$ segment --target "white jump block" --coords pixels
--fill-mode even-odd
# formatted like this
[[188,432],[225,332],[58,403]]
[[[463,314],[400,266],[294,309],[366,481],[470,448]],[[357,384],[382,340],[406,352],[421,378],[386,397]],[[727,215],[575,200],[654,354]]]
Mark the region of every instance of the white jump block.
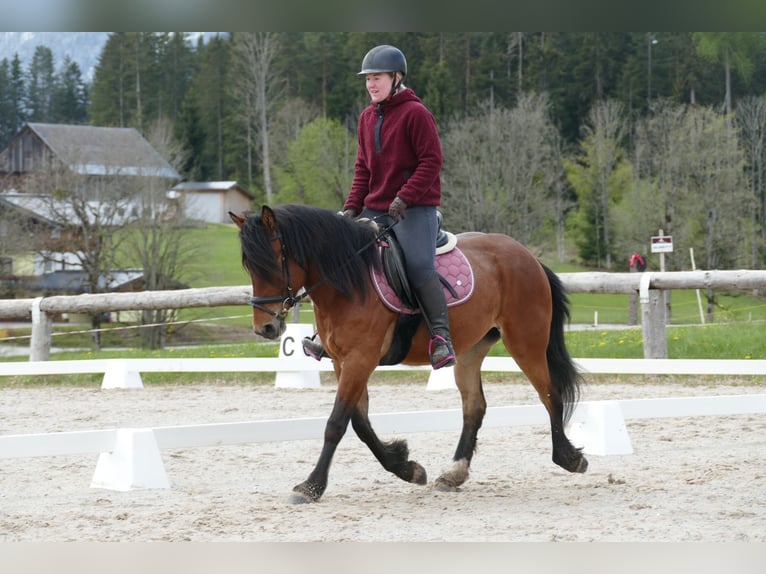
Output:
[[308,370],[284,371],[277,371],[275,384],[276,388],[320,388],[319,370],[317,361],[304,353],[301,340],[305,337],[310,337],[315,333],[312,324],[298,323],[287,324],[286,329],[281,338],[278,358],[287,359],[298,367],[302,365],[315,368]]
[[438,390],[457,389],[454,373],[454,366],[449,366],[438,369],[432,369],[429,375],[427,386],[427,390]]
[[576,408],[567,427],[567,434],[574,446],[578,448],[582,447],[584,453],[595,455],[625,455],[634,453],[632,447],[619,401],[596,401],[580,403]]
[[127,491],[139,489],[166,489],[170,487],[153,429],[117,429],[114,449],[110,452],[101,453],[98,459],[96,469],[92,478],[91,487],[119,491]]
[[129,370],[125,359],[109,359],[105,370],[101,388],[103,389],[128,388],[143,388],[142,380],[139,372]]

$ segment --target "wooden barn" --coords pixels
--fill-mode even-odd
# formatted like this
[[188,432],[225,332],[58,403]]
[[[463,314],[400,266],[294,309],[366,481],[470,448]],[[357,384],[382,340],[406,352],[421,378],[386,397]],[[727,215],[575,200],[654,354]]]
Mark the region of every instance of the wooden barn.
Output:
[[255,197],[252,193],[235,181],[213,181],[209,182],[183,182],[178,184],[168,192],[168,197],[176,199],[185,216],[190,219],[204,221],[212,223],[231,223],[228,212],[242,213],[252,209],[252,203]]
[[57,124],[28,123],[17,133],[4,150],[0,151],[0,176],[4,190],[12,188],[22,193],[50,193],[52,189],[29,188],[43,182],[48,187],[57,183],[49,178],[41,179],[33,176],[56,174],[63,178],[69,175],[85,176],[78,180],[94,197],[104,184],[111,185],[120,178],[137,178],[178,181],[181,176],[136,129]]

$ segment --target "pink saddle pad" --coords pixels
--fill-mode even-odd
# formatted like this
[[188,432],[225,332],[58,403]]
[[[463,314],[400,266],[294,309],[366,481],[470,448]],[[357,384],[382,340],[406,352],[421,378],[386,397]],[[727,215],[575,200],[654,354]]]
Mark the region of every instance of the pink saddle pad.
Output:
[[[448,306],[458,305],[468,300],[472,296],[474,285],[474,277],[472,268],[468,260],[460,249],[456,247],[447,253],[437,255],[435,264],[436,272],[442,276],[453,288],[457,295],[456,298],[447,288],[442,285]],[[381,301],[390,309],[397,312],[409,314],[417,314],[421,310],[405,307],[388,282],[382,269],[377,272],[372,269],[370,273],[373,285]]]

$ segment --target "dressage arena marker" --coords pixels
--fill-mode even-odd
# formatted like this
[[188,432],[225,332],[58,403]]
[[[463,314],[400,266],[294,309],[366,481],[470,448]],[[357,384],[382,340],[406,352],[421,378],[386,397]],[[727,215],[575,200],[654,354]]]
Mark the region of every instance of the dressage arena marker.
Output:
[[276,388],[320,388],[319,372],[316,368],[316,360],[306,355],[302,347],[302,338],[310,337],[315,333],[311,324],[299,323],[287,324],[286,329],[281,338],[278,357],[287,360],[292,364],[302,363],[313,368],[307,371],[277,371],[275,384]]
[[110,452],[100,452],[96,468],[90,487],[121,491],[125,491],[154,488],[159,489],[170,487],[153,429],[117,429],[114,433],[114,446]]
[[[160,450],[294,440],[321,439],[327,417],[304,418],[131,429],[96,430],[0,436],[0,459],[75,454],[100,453],[91,487],[122,491],[153,488],[170,489]],[[583,446],[585,453],[597,455],[622,455],[633,453],[625,426],[625,418],[632,419],[766,413],[766,394],[753,395],[706,396],[581,402],[576,409],[567,430],[576,446]],[[369,418],[379,433],[390,435],[419,432],[460,430],[462,423],[462,409],[440,410],[371,414]],[[483,426],[487,428],[547,424],[548,416],[542,405],[488,407]]]

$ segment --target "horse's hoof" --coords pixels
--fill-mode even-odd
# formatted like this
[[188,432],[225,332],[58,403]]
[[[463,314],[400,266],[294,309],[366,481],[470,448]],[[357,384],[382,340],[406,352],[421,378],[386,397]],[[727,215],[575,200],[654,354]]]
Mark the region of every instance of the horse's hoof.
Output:
[[291,494],[287,501],[291,504],[309,504],[317,501],[302,493],[294,492],[296,493]]
[[323,488],[308,482],[304,482],[293,487],[293,492],[289,499],[290,503],[295,504],[302,504],[316,502],[320,499],[325,489]]
[[554,451],[553,462],[562,468],[572,473],[584,473],[587,471],[589,464],[585,456],[582,455],[581,450],[583,449],[577,449],[572,452],[568,453],[564,456],[557,456]]
[[576,467],[572,472],[579,473],[584,473],[587,471],[589,464],[587,460],[584,456],[582,456],[579,461]]
[[420,485],[425,485],[427,482],[427,475],[426,471],[423,466],[416,462],[410,460],[411,477],[409,482]]
[[460,488],[456,485],[451,483],[447,480],[443,479],[443,477],[439,477],[434,482],[433,489],[443,492],[457,492]]
[[454,461],[450,469],[446,471],[434,481],[434,488],[440,491],[449,492],[457,491],[459,487],[469,478],[469,465],[467,459],[462,459],[458,461]]

